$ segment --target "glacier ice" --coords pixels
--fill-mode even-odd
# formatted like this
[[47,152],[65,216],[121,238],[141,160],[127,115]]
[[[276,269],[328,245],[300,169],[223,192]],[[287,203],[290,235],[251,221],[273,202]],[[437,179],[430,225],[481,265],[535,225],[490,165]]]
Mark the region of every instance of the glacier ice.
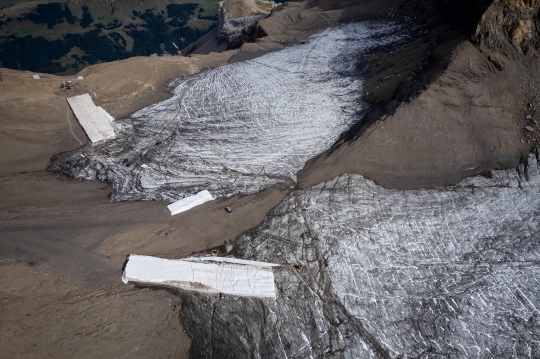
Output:
[[375,47],[388,46],[405,41],[407,36],[403,26],[397,24],[363,22],[328,29],[311,37],[307,44],[294,46],[249,61],[232,64],[173,81],[173,95],[169,100],[141,109],[129,118],[117,121],[122,129],[117,139],[93,148],[86,148],[54,157],[50,168],[68,173],[75,178],[107,180],[113,187],[112,200],[147,199],[163,199],[172,201],[207,188],[216,196],[228,196],[238,193],[253,193],[275,184],[294,185],[296,174],[307,160],[330,147],[342,133],[361,118],[367,106],[361,100],[362,78],[358,63],[362,56]]
[[[259,227],[235,240],[233,252],[244,259],[283,264],[275,272],[277,300],[182,292],[182,323],[192,338],[192,356],[230,358],[413,358],[540,358],[540,168],[534,155],[519,170],[494,171],[491,177],[474,177],[451,187],[410,191],[386,190],[359,175],[347,175],[292,194],[276,207]],[[292,184],[305,161],[333,144],[337,137],[362,116],[365,106],[359,100],[363,79],[354,62],[372,47],[402,42],[406,37],[398,24],[362,23],[331,29],[312,37],[308,44],[295,46],[243,63],[229,65],[175,81],[172,99],[143,109],[118,123],[123,127],[117,139],[107,143],[55,156],[50,167],[78,178],[107,180],[113,186],[113,199],[174,199],[209,188],[217,196],[254,192],[274,184]]]
[[[217,352],[220,358],[320,358],[540,358],[540,166],[537,158],[532,154],[520,170],[494,171],[491,177],[474,177],[452,187],[406,191],[384,189],[358,175],[343,175],[333,180],[292,194],[273,210],[259,227],[234,241],[234,252],[245,259],[283,264],[275,273],[277,300],[255,300],[221,296],[200,296],[184,292],[179,293],[185,305],[181,317],[182,323],[192,338],[192,354],[210,357]],[[203,316],[205,311],[214,313],[211,318]]]

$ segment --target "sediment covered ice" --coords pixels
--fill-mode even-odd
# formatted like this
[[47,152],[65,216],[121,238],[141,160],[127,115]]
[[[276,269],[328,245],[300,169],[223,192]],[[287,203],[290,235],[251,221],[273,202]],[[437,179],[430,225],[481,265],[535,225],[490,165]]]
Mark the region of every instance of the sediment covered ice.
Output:
[[112,200],[141,199],[155,199],[176,200],[186,195],[207,189],[217,196],[227,196],[238,193],[252,193],[274,184],[293,185],[297,173],[307,160],[330,147],[340,134],[361,118],[366,106],[361,101],[362,80],[359,62],[363,54],[376,47],[387,46],[404,41],[407,35],[402,26],[389,23],[357,23],[329,29],[311,37],[307,44],[294,46],[245,62],[228,65],[175,81],[172,98],[134,113],[130,118],[117,121],[123,127],[117,139],[91,149],[86,147],[80,150],[56,156],[51,163],[51,169],[65,172],[77,178],[107,180],[113,187]]
[[261,226],[237,239],[234,244],[235,253],[246,259],[283,264],[275,273],[277,300],[256,300],[180,293],[184,304],[181,320],[192,339],[192,355],[199,357],[246,358],[540,358],[540,169],[537,159],[531,155],[527,164],[518,170],[494,171],[491,178],[475,177],[451,187],[425,190],[403,191],[384,189],[358,175],[343,175],[331,181],[292,194],[273,210]]

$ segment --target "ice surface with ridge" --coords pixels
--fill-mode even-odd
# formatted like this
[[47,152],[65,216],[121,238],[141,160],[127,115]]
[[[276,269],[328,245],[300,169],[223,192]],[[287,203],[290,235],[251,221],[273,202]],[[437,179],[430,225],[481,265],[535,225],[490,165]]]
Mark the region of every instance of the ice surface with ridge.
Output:
[[[311,37],[307,44],[293,46],[249,61],[227,65],[174,81],[173,95],[169,100],[141,109],[129,118],[118,121],[123,127],[117,139],[91,149],[86,148],[55,157],[51,166],[78,178],[107,180],[113,187],[112,198],[117,200],[140,199],[163,199],[172,201],[207,188],[216,196],[228,196],[238,193],[253,193],[275,184],[292,185],[296,180],[296,174],[309,159],[330,147],[340,135],[361,118],[367,106],[360,101],[362,93],[362,79],[358,64],[363,54],[376,47],[392,45],[404,41],[407,36],[402,26],[391,23],[366,23],[350,24],[326,30]],[[129,160],[129,167],[123,163],[124,158]]]
[[[258,301],[232,297],[200,296],[185,292],[180,293],[185,307],[181,315],[184,327],[193,339],[192,354],[212,357],[211,353],[220,353],[220,357],[253,358],[540,358],[540,166],[537,158],[533,154],[519,170],[493,171],[491,177],[473,177],[451,187],[405,191],[385,189],[358,175],[344,175],[322,184],[293,193],[274,209],[258,228],[238,238],[234,243],[234,253],[245,259],[283,264],[275,272],[277,299]],[[203,312],[214,312],[212,318],[206,318]]]

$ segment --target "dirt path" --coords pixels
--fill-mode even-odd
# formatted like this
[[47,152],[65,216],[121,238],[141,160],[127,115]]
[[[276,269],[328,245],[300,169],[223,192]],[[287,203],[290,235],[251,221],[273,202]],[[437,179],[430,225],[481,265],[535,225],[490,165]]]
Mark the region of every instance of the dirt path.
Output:
[[72,112],[68,104],[66,102],[66,120],[68,124],[69,128],[69,131],[76,140],[81,146],[85,143],[79,139],[77,135],[73,130],[72,121],[73,119]]

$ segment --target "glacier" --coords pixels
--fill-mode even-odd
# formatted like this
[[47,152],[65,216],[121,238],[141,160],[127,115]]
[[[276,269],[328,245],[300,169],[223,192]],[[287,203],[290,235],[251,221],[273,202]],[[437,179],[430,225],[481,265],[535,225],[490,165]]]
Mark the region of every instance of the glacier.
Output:
[[[359,175],[342,175],[333,180],[302,190],[295,190],[268,214],[263,223],[226,246],[228,253],[243,259],[282,264],[274,270],[277,299],[251,298],[173,290],[182,298],[181,321],[192,340],[191,357],[252,358],[540,358],[540,160],[533,154],[518,169],[493,172],[464,180],[453,187],[405,191],[385,189]],[[294,46],[250,61],[228,65],[172,82],[173,97],[118,121],[120,128],[117,139],[54,156],[49,168],[76,178],[106,180],[113,186],[112,200],[162,199],[172,201],[208,188],[216,197],[255,192],[272,185],[294,186],[297,172],[307,160],[331,146],[342,132],[361,119],[368,107],[360,101],[363,75],[357,61],[376,46],[391,46],[408,40],[403,26],[391,23],[359,23],[333,28],[312,36],[307,44]]]
[[272,211],[260,226],[236,239],[230,252],[244,259],[277,263],[283,265],[275,270],[277,300],[255,299],[178,292],[184,302],[180,320],[192,339],[192,357],[252,358],[540,358],[540,165],[537,157],[532,154],[518,170],[493,171],[490,176],[471,178],[451,187],[405,191],[385,189],[358,175],[343,175],[331,181],[293,193]]
[[309,159],[330,147],[341,134],[362,118],[368,106],[361,101],[362,90],[361,57],[372,49],[404,43],[408,37],[405,25],[388,22],[362,22],[329,29],[310,37],[307,43],[290,47],[249,61],[231,64],[171,82],[173,96],[166,101],[141,109],[128,118],[117,121],[121,128],[117,138],[99,146],[87,147],[53,157],[49,168],[76,178],[105,180],[113,186],[112,200],[126,200],[157,199],[172,201],[206,189],[219,198],[241,193],[254,193],[273,185],[294,186],[296,174]]

